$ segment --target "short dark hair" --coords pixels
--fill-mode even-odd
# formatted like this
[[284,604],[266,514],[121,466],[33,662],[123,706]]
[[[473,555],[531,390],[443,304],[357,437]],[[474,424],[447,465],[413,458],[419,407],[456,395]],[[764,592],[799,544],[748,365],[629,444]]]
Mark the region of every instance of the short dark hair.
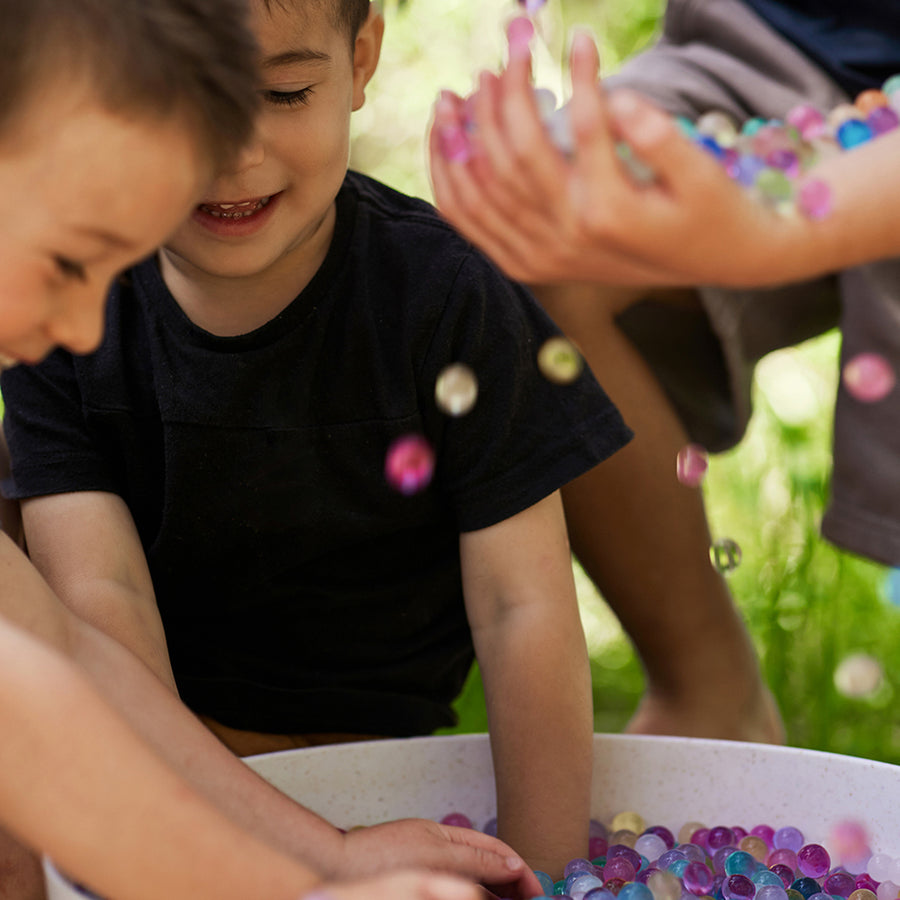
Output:
[[316,3],[323,7],[327,7],[333,22],[336,27],[347,34],[351,41],[354,41],[370,13],[371,0],[264,0],[265,7],[270,10],[277,5],[283,8],[288,8],[304,3]]
[[258,100],[257,48],[249,29],[246,0],[0,0],[0,133],[10,128],[35,89],[56,79],[84,80],[107,111],[132,117],[181,115],[201,149],[217,166],[226,162],[251,136]]

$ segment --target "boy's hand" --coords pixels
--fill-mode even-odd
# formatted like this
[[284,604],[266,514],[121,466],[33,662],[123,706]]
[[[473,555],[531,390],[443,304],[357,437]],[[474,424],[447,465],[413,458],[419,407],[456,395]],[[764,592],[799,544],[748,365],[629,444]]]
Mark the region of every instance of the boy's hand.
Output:
[[409,900],[483,900],[482,891],[473,883],[459,878],[420,871],[406,871],[377,876],[360,881],[324,884],[312,891],[302,895],[298,900],[395,900],[399,897]]
[[453,873],[473,880],[490,888],[501,897],[522,900],[542,893],[539,882],[523,860],[507,845],[495,838],[473,829],[448,826],[424,819],[405,819],[351,831],[344,836],[344,852],[332,875],[357,877],[407,866],[414,866],[436,871]]
[[[443,154],[447,137],[463,129],[463,101],[445,92],[437,102],[430,143],[431,170],[436,203],[450,222],[491,257],[512,277],[525,282],[598,281],[610,284],[652,286],[775,283],[793,275],[789,238],[800,241],[812,225],[798,216],[789,221],[764,207],[728,177],[717,161],[682,135],[673,119],[633,92],[615,91],[609,94],[598,84],[599,61],[595,45],[587,35],[578,34],[573,41],[571,65],[573,90],[569,108],[575,151],[568,159],[553,145],[540,118],[530,83],[528,50],[511,46],[509,66],[499,77],[483,74],[477,94],[467,102],[476,119],[467,161],[448,161]],[[636,183],[616,154],[616,144],[624,139],[657,176],[651,183]]]

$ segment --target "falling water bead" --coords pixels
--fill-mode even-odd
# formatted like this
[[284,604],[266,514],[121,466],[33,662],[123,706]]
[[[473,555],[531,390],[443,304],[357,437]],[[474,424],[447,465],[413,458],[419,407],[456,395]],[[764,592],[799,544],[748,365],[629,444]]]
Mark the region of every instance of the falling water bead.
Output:
[[444,368],[437,379],[435,387],[435,398],[438,406],[442,411],[451,416],[461,416],[467,413],[473,408],[478,396],[478,383],[473,371],[466,365],[462,363],[455,363]]
[[900,567],[894,567],[888,571],[885,577],[884,584],[884,591],[886,599],[894,606],[900,606]]
[[797,192],[797,202],[800,209],[807,217],[813,220],[823,220],[832,210],[832,196],[830,187],[823,179],[811,178],[803,181]]
[[708,454],[703,446],[693,443],[680,448],[676,458],[676,474],[678,481],[688,487],[699,487],[708,469]]
[[434,467],[434,453],[426,439],[420,435],[410,434],[396,439],[388,450],[385,463],[385,475],[387,480],[396,490],[405,495],[412,495],[424,489],[432,479]]
[[868,115],[866,119],[866,123],[871,129],[874,135],[878,136],[893,130],[900,126],[900,116],[893,108],[889,107],[878,107],[872,110]]
[[831,830],[829,836],[829,844],[837,855],[839,863],[845,866],[850,862],[866,858],[870,855],[869,842],[869,837],[865,826],[858,821],[848,819],[837,823]]
[[798,866],[800,872],[804,875],[819,879],[829,871],[831,864],[830,856],[823,846],[816,844],[806,844],[797,852]]
[[855,119],[849,119],[836,130],[836,137],[840,145],[847,150],[865,143],[872,139],[873,133],[869,125],[862,121]]
[[543,344],[538,354],[538,365],[545,378],[557,384],[569,384],[579,377],[583,369],[584,363],[581,355],[572,343],[564,337],[558,336],[549,339]]
[[710,548],[710,557],[712,565],[721,575],[735,570],[740,564],[742,557],[742,552],[738,544],[730,538],[723,538],[714,542]]
[[883,671],[879,662],[869,655],[862,653],[856,653],[848,656],[841,661],[834,672],[834,683],[837,690],[846,697],[853,698],[864,698],[872,695],[880,688],[883,681]]
[[609,826],[611,831],[629,830],[635,833],[636,835],[641,833],[645,830],[646,826],[645,820],[639,813],[630,810],[620,812],[614,816]]
[[888,395],[894,388],[896,377],[892,368],[884,357],[875,353],[868,352],[856,355],[844,365],[842,374],[844,386],[855,399],[870,403],[879,401]]

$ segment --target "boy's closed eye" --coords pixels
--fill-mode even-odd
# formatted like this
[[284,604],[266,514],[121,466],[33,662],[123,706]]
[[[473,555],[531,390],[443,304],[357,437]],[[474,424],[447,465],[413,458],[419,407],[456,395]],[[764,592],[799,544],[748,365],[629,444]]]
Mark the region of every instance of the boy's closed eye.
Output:
[[81,263],[61,255],[54,255],[53,261],[58,271],[67,279],[75,280],[83,282],[88,282],[86,267]]
[[266,90],[262,91],[262,96],[267,103],[278,106],[287,106],[289,107],[308,104],[313,88],[310,86],[301,89],[290,91]]

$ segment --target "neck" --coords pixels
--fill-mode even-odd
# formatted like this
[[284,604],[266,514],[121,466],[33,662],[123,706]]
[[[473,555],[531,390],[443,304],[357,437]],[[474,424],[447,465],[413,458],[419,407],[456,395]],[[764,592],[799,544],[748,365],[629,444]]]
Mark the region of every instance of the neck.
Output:
[[280,313],[305,289],[324,261],[331,243],[335,221],[335,209],[333,204],[313,233],[303,240],[302,245],[288,251],[262,271],[246,275],[223,275],[205,270],[167,248],[160,250],[160,267],[164,281],[181,309],[195,325],[217,336],[238,336],[260,328]]

